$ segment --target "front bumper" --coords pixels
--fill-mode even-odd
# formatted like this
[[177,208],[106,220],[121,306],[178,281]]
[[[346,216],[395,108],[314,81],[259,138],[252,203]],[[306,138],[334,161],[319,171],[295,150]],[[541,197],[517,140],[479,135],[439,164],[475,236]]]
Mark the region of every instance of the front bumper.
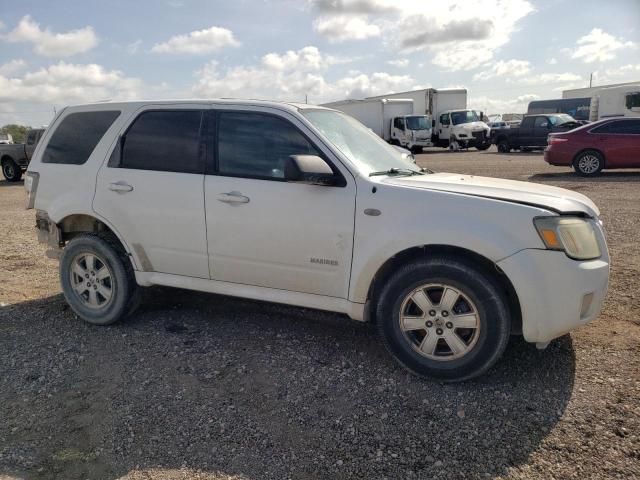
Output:
[[529,249],[523,250],[501,261],[497,264],[511,281],[517,293],[521,307],[523,336],[527,342],[538,343],[547,342],[593,320],[599,315],[608,288],[609,270],[609,259],[606,246],[602,241],[601,248],[603,255],[600,259],[585,261],[572,260],[560,251]]

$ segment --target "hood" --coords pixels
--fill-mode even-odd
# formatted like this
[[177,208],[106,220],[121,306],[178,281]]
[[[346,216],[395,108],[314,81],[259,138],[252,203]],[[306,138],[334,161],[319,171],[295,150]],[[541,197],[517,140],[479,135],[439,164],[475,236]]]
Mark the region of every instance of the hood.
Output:
[[593,217],[598,217],[600,213],[596,205],[587,197],[581,194],[562,188],[527,182],[477,176],[446,173],[436,173],[417,176],[384,177],[382,183],[407,187],[443,191],[494,199],[540,207],[560,213],[583,213]]
[[481,130],[485,130],[489,128],[484,122],[480,121],[475,121],[477,122],[472,122],[459,124],[457,125],[453,125],[454,128],[462,128],[471,130],[476,131]]

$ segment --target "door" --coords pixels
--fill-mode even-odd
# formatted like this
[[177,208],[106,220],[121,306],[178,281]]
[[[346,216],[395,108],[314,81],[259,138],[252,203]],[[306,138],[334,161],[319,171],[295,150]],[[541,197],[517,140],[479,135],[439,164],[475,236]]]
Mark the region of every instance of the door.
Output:
[[212,174],[205,178],[205,196],[210,272],[214,280],[343,298],[347,297],[353,243],[355,192],[354,180],[342,166],[332,165],[334,171],[341,179],[341,186],[318,186],[284,181],[284,161],[288,156],[298,154],[319,155],[326,159],[329,153],[315,146],[312,134],[297,119],[263,112],[235,110],[217,112],[217,155]]
[[536,117],[533,130],[531,137],[527,139],[527,143],[522,145],[533,146],[547,146],[547,138],[551,130],[551,125],[547,117]]
[[451,125],[449,112],[444,114],[440,115],[439,122],[440,124],[438,130],[438,136],[440,141],[448,144],[451,134]]
[[402,146],[406,145],[407,141],[405,129],[405,118],[401,117],[394,117],[392,120],[392,138],[396,140],[398,144]]
[[624,120],[612,121],[594,130],[597,135],[599,145],[604,153],[607,167],[628,168],[640,166],[640,119],[626,119]]
[[185,104],[183,108],[176,106],[146,109],[139,112],[116,146],[108,163],[99,170],[93,207],[96,212],[109,220],[135,254],[139,270],[150,271],[209,279],[204,204],[204,179],[205,151],[203,139],[207,128],[205,111],[207,107],[200,108]]

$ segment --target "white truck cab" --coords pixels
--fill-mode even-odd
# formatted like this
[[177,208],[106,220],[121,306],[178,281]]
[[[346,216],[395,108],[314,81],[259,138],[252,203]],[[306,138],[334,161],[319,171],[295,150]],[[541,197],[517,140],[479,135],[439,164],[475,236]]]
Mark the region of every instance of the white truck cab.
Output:
[[426,115],[406,115],[404,116],[392,117],[390,122],[391,128],[390,143],[406,148],[413,152],[419,152],[424,147],[432,146],[431,136],[432,132],[431,117]]
[[357,320],[374,322],[388,351],[410,372],[450,381],[471,378],[488,370],[503,353],[510,335],[517,334],[540,346],[599,316],[608,285],[609,257],[597,207],[585,196],[568,190],[524,182],[425,171],[398,155],[397,150],[355,119],[336,110],[307,105],[245,100],[181,100],[89,104],[69,107],[60,111],[36,148],[26,175],[27,208],[34,208],[39,240],[50,245],[49,256],[59,258],[62,292],[75,314],[93,325],[107,325],[133,314],[141,287],[163,285],[339,312]]
[[474,110],[448,110],[440,113],[434,126],[439,145],[446,146],[455,141],[461,148],[475,147],[479,150],[485,150],[489,148],[491,144],[491,129],[482,119],[482,113]]

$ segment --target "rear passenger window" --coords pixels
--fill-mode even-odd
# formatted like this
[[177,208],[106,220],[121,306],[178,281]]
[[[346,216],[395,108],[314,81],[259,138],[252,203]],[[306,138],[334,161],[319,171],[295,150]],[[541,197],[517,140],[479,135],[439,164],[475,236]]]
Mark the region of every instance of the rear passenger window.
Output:
[[44,151],[42,159],[42,163],[70,164],[81,165],[87,161],[97,144],[119,115],[121,111],[95,111],[93,112],[84,112],[72,113],[63,118],[60,124],[55,130]]
[[142,113],[129,128],[125,136],[120,167],[132,169],[190,173],[204,173],[204,155],[200,155],[200,134],[203,117],[203,112],[199,110],[169,110],[167,111],[150,111]]
[[226,175],[260,178],[269,178],[284,179],[284,161],[291,155],[320,155],[317,151],[303,135],[290,123],[281,119],[267,115],[247,113],[220,113],[218,140],[218,169],[220,174]]

